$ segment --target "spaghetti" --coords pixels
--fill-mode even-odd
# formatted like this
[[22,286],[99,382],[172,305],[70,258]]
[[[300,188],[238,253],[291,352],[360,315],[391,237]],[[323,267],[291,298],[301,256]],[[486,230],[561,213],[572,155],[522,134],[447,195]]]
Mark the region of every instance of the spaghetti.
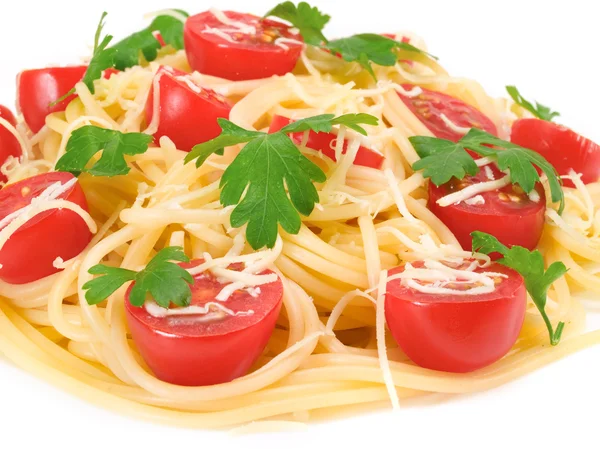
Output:
[[[368,113],[379,119],[364,138],[342,127],[333,146],[337,163],[300,144],[301,152],[318,162],[327,173],[327,181],[317,186],[320,201],[295,235],[281,230],[275,248],[256,252],[246,243],[242,230],[230,227],[231,208],[219,203],[219,180],[242,146],[228,147],[223,155],[213,155],[199,168],[183,162],[185,155],[168,136],[158,139],[145,153],[128,156],[129,174],[110,178],[82,173],[78,179],[89,204],[89,214],[70,208],[85,217],[94,238],[80,254],[67,261],[56,260],[60,272],[20,286],[0,281],[0,351],[16,364],[55,385],[103,407],[169,425],[200,428],[231,427],[262,420],[288,422],[334,417],[350,405],[390,407],[401,407],[406,398],[423,398],[438,393],[465,394],[493,388],[600,341],[600,332],[583,333],[586,313],[574,294],[581,291],[600,293],[600,183],[583,184],[574,172],[570,177],[575,187],[565,187],[566,207],[562,217],[549,208],[540,249],[547,264],[562,260],[570,271],[551,286],[547,309],[552,322],[568,321],[560,346],[548,346],[545,325],[532,303],[528,303],[525,321],[516,344],[504,358],[485,368],[461,375],[417,367],[386,334],[383,308],[388,272],[403,261],[461,256],[456,237],[426,206],[428,180],[410,167],[419,157],[408,138],[433,135],[401,98],[418,96],[421,87],[454,96],[484,113],[499,130],[509,128],[512,121],[530,114],[507,100],[490,98],[477,82],[451,77],[437,62],[414,53],[393,66],[374,66],[377,81],[336,56],[310,46],[305,48],[293,73],[261,79],[233,81],[194,72],[190,77],[194,84],[213,90],[234,104],[228,119],[242,128],[267,131],[275,115],[299,118],[322,114]],[[226,268],[222,261],[258,263],[250,278],[268,267],[283,282],[283,307],[268,345],[249,373],[228,383],[195,387],[174,385],[155,378],[140,356],[127,328],[123,287],[99,305],[89,305],[82,286],[94,278],[87,270],[101,262],[135,271],[145,266],[159,249],[180,245],[189,257],[206,261],[197,271]],[[87,124],[122,132],[144,132],[158,124],[146,122],[143,110],[160,66],[191,73],[185,51],[163,49],[156,60],[95,81],[94,94],[82,81],[75,86],[77,95],[63,111],[51,113],[40,131],[33,135],[22,121],[15,128],[5,120],[0,123],[17,137],[25,157],[2,166],[9,185],[37,174],[48,172],[65,153],[71,133]],[[384,156],[382,169],[352,164],[363,144]],[[24,219],[54,207],[66,207],[54,194],[52,204],[27,212],[2,231],[2,243]],[[444,115],[443,121],[454,133],[469,131]],[[215,299],[226,312],[228,291]],[[299,41],[281,40],[280,45],[292,46]],[[401,87],[407,83],[417,86],[411,91]],[[254,282],[254,295],[262,284]],[[161,101],[155,90],[155,105]],[[245,288],[248,278],[239,282]]]

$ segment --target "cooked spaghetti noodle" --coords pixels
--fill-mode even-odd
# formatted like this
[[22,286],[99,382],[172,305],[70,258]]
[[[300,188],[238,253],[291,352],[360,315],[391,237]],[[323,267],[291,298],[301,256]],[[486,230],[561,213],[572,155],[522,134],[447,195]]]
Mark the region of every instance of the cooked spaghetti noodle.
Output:
[[[21,286],[0,282],[0,351],[16,364],[55,385],[96,404],[122,413],[176,426],[203,428],[232,427],[260,420],[292,422],[331,417],[351,406],[401,407],[406,399],[441,393],[471,393],[499,386],[582,348],[600,342],[600,332],[584,333],[585,311],[573,293],[581,291],[600,292],[600,183],[582,184],[573,173],[574,188],[565,188],[566,210],[561,217],[549,210],[540,248],[547,264],[561,259],[569,269],[567,276],[555,282],[549,294],[548,311],[552,322],[568,321],[560,346],[548,346],[545,325],[532,303],[528,307],[525,322],[516,344],[506,357],[486,368],[467,374],[439,372],[415,366],[386,333],[383,300],[388,271],[403,261],[418,260],[432,251],[459,253],[457,239],[426,206],[426,179],[410,167],[419,157],[407,138],[433,135],[397,96],[412,95],[401,86],[404,82],[449,94],[481,110],[504,135],[514,119],[529,113],[507,100],[490,98],[477,82],[449,75],[437,62],[420,54],[403,53],[400,58],[413,61],[375,69],[378,82],[332,54],[310,47],[304,49],[294,73],[251,81],[230,81],[193,72],[191,79],[235,102],[229,120],[246,129],[266,130],[275,114],[298,118],[325,113],[368,113],[380,119],[378,126],[368,126],[366,139],[342,127],[337,142],[351,141],[344,155],[340,143],[336,144],[337,163],[304,146],[301,151],[324,166],[329,179],[318,186],[319,203],[296,236],[281,231],[276,247],[256,253],[256,260],[279,274],[284,286],[283,308],[267,347],[249,374],[227,383],[200,387],[177,386],[161,381],[148,370],[129,335],[125,319],[124,287],[97,306],[88,305],[82,286],[93,277],[87,270],[102,262],[134,270],[145,266],[158,249],[181,245],[189,257],[237,260],[253,253],[240,230],[229,227],[230,208],[219,203],[219,179],[241,147],[228,147],[223,156],[213,155],[199,168],[182,162],[186,153],[178,150],[169,138],[163,137],[145,153],[128,157],[129,174],[110,178],[80,174],[79,180],[88,200],[93,240],[78,257],[54,262],[63,271]],[[15,128],[1,121],[19,140],[25,157],[3,165],[9,184],[52,169],[63,154],[72,132],[87,124],[124,132],[146,132],[157,124],[145,122],[144,109],[157,70],[164,65],[190,73],[185,52],[164,50],[156,60],[96,81],[94,95],[83,82],[76,85],[77,96],[64,111],[49,115],[43,128],[33,136],[22,122]],[[385,156],[382,170],[352,165],[361,142]]]

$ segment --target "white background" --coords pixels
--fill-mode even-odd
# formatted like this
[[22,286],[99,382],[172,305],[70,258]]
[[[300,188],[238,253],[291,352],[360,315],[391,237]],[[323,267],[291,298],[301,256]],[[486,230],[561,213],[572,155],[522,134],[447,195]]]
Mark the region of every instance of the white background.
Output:
[[[361,447],[367,444],[374,446],[380,440],[388,447],[522,447],[526,444],[562,446],[567,443],[570,448],[599,447],[597,406],[600,402],[600,346],[570,357],[514,383],[484,394],[460,398],[440,405],[402,410],[397,414],[380,414],[314,426],[301,433],[234,437],[225,434],[171,429],[132,420],[98,409],[52,388],[14,367],[0,362],[0,447],[12,449],[42,444],[52,448],[139,447],[264,447]],[[429,0],[395,1],[371,0],[366,1],[312,0],[333,17],[326,35],[337,36],[358,32],[379,32],[409,29],[426,38],[430,50],[453,75],[478,79],[491,94],[502,95],[505,84],[516,84],[527,98],[536,99],[562,113],[559,121],[600,142],[600,89],[597,82],[600,75],[598,1]],[[109,12],[107,30],[118,39],[144,26],[143,13],[175,6],[195,14],[212,6],[262,14],[275,3],[261,0],[241,1],[180,0],[176,3],[151,0],[137,2],[121,0],[85,1],[3,1],[0,16],[0,35],[3,53],[0,75],[0,103],[13,106],[14,100],[14,80],[19,70],[53,64],[71,64],[88,54],[97,22],[103,9]]]

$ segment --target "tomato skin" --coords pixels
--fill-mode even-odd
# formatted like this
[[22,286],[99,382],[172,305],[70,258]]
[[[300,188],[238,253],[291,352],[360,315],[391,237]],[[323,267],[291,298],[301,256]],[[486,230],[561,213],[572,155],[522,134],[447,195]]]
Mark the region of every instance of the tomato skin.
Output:
[[[0,250],[0,279],[10,284],[21,284],[35,281],[60,271],[52,265],[54,261],[59,256],[65,261],[78,255],[87,245],[92,237],[88,227],[81,217],[73,211],[54,209],[35,216],[19,228],[10,238]],[[64,184],[74,178],[72,174],[64,172],[52,172],[32,177],[7,186],[0,191],[0,219],[29,204],[32,199],[52,184],[59,181]],[[77,182],[71,189],[59,197],[77,204],[87,211],[87,202],[82,188]],[[24,194],[23,188],[30,188],[29,192]]]
[[[497,136],[498,132],[496,127],[492,121],[479,110],[461,100],[446,94],[426,89],[421,87],[422,91],[420,95],[411,98],[398,94],[400,98],[411,111],[432,133],[435,137],[449,140],[456,142],[462,138],[464,134],[459,133],[449,128],[441,117],[443,113],[451,122],[460,127],[471,128],[478,128],[491,134]],[[415,86],[409,84],[405,84],[401,87],[408,91],[412,90]]]
[[[411,360],[421,367],[441,371],[462,373],[469,372],[485,367],[500,359],[512,348],[518,337],[524,321],[527,297],[522,277],[511,269],[498,264],[493,264],[483,270],[479,268],[475,271],[490,271],[508,275],[492,293],[474,296],[446,295],[435,295],[418,292],[402,285],[400,279],[388,282],[385,304],[385,313],[388,326],[395,340]],[[405,270],[402,266],[390,271],[389,276]],[[422,262],[412,264],[416,267],[423,266]]]
[[[430,181],[428,188],[429,192],[428,207],[451,231],[465,250],[471,250],[471,232],[476,231],[485,232],[495,236],[500,242],[509,247],[516,245],[532,250],[537,246],[543,230],[546,207],[544,189],[538,183],[536,190],[540,197],[540,202],[532,202],[525,194],[515,194],[512,185],[506,186],[499,191],[485,192],[481,194],[485,201],[485,205],[469,205],[464,202],[443,207],[437,204],[437,200],[455,191],[456,180],[438,187]],[[484,171],[480,171],[475,177],[466,177],[463,181],[470,183],[487,181]],[[514,195],[520,199],[519,203],[499,200],[499,192]],[[496,180],[505,175],[495,168],[494,173]]]
[[[14,135],[7,129],[4,126],[0,125],[0,167],[5,163],[9,156],[12,156],[17,158],[21,156],[22,152],[20,144]],[[4,119],[14,126],[17,124],[15,117],[9,109],[2,105],[0,105],[0,118]],[[7,182],[7,177],[0,172],[0,182]]]
[[[279,278],[276,282],[260,286],[261,292],[257,298],[253,298],[246,292],[236,292],[223,305],[235,311],[250,309],[255,311],[254,315],[246,316],[227,317],[219,321],[203,323],[194,323],[193,318],[182,318],[191,320],[183,323],[181,317],[156,318],[150,315],[144,307],[134,307],[128,300],[129,290],[125,301],[127,322],[132,336],[142,356],[157,378],[173,384],[189,386],[211,385],[228,382],[246,374],[263,351],[274,329],[282,305],[283,285]],[[203,273],[195,276],[192,288],[192,305],[201,305],[214,300],[215,296],[227,284],[221,284],[211,274]],[[197,260],[187,264],[181,264],[185,269],[201,264],[203,260]],[[268,270],[260,274],[272,273]]]
[[[307,147],[321,152],[329,158],[336,162],[336,157],[334,147],[337,136],[333,133],[318,132],[310,131],[307,143]],[[361,145],[354,161],[354,165],[356,165],[380,169],[385,158],[381,154]],[[276,114],[272,120],[268,132],[273,133],[278,131],[293,121],[287,118]],[[303,139],[303,132],[290,133],[290,136],[296,144],[300,144]],[[343,153],[345,154],[348,148],[348,141],[344,143]]]
[[[511,142],[532,150],[540,154],[552,164],[560,175],[568,175],[571,169],[582,174],[582,180],[585,184],[595,182],[600,178],[600,145],[578,134],[567,127],[554,123],[534,118],[517,119],[512,125]],[[574,187],[573,181],[566,179],[563,184],[570,187]]]
[[[178,76],[186,76],[186,73],[172,69],[160,68],[155,77],[159,77],[160,98],[159,107],[159,124],[157,132],[153,135],[156,140],[165,135],[169,137],[180,150],[189,151],[196,145],[207,141],[219,135],[222,130],[217,122],[217,118],[228,118],[231,107],[225,98],[209,89],[197,87],[202,91],[199,93],[194,91],[184,82],[177,79]],[[154,84],[150,91],[145,111],[147,124],[152,122],[154,111]]]
[[286,42],[287,49],[275,45],[271,42],[266,42],[262,40],[265,29],[269,32],[273,31],[281,37],[302,41],[301,35],[292,34],[288,25],[272,20],[267,19],[261,20],[258,16],[230,11],[223,11],[229,19],[254,26],[258,33],[251,35],[240,35],[238,40],[235,33],[229,33],[236,42],[230,42],[216,35],[204,32],[206,26],[223,30],[233,28],[220,22],[209,10],[188,18],[185,24],[184,33],[185,48],[189,63],[192,69],[201,73],[215,76],[231,80],[244,80],[265,78],[275,75],[283,75],[293,70],[304,46],[303,45]]
[[37,133],[45,124],[45,119],[48,114],[65,110],[70,101],[74,99],[76,95],[72,95],[52,107],[49,104],[55,101],[75,86],[84,76],[87,66],[73,66],[71,67],[56,67],[21,71],[17,78],[17,110],[23,114],[25,121],[33,133]]

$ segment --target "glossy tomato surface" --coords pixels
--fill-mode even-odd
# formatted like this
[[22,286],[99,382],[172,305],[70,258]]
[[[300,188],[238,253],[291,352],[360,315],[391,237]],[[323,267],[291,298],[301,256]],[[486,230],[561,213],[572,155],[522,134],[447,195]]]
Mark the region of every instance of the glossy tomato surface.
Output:
[[[335,133],[318,132],[310,131],[306,145],[307,147],[321,152],[336,162],[335,147],[337,137]],[[364,146],[360,146],[358,152],[354,161],[354,165],[364,166],[378,169],[382,166],[384,159],[383,155]],[[278,131],[285,126],[291,123],[291,119],[275,114],[269,128],[269,134]],[[290,136],[296,144],[300,144],[303,139],[303,132],[290,133]],[[345,154],[348,148],[348,141],[344,141],[343,153]]]
[[[241,80],[267,78],[273,75],[282,75],[293,70],[303,48],[301,35],[292,33],[290,26],[273,20],[263,19],[253,15],[229,11],[223,12],[232,24],[224,24],[209,10],[187,19],[184,31],[185,49],[191,68],[198,72],[231,80]],[[214,30],[218,30],[216,35]]]
[[[90,241],[92,236],[87,225],[81,217],[73,211],[64,209],[52,209],[35,216],[19,227],[0,250],[0,279],[11,284],[21,284],[34,281],[60,271],[52,265],[58,256],[66,261],[78,255]],[[33,198],[38,197],[46,188],[58,182],[64,184],[73,179],[73,175],[65,172],[52,172],[35,176],[4,187],[0,192],[0,220],[30,204]],[[87,203],[84,193],[79,184],[75,183],[71,188],[58,197],[72,202],[87,210]]]
[[[177,315],[157,318],[149,314],[145,307],[135,307],[126,299],[126,316],[132,336],[144,360],[159,379],[174,384],[190,386],[210,385],[227,382],[246,374],[263,351],[272,333],[281,308],[283,291],[282,281],[278,281],[260,286],[260,292],[256,298],[245,291],[237,290],[227,301],[220,303],[233,312],[245,312],[252,310],[254,314],[242,316],[221,315],[207,320],[204,315]],[[219,282],[211,273],[202,273],[194,277],[191,305],[202,306],[216,301],[215,297],[226,284]],[[188,268],[201,264],[201,259],[181,266]],[[272,273],[267,271],[262,274]]]
[[[423,93],[413,98],[398,94],[404,103],[436,137],[456,142],[462,138],[465,134],[452,129],[444,120],[443,116],[459,128],[477,128],[497,136],[497,129],[493,122],[479,110],[459,99],[443,93],[421,88]],[[415,86],[405,83],[402,87],[408,91],[412,90]]]
[[[208,141],[220,134],[221,129],[217,122],[217,118],[228,118],[231,107],[225,98],[211,90],[198,86],[183,72],[169,68],[163,67],[154,75],[158,78],[159,94],[159,102],[158,111],[159,115],[158,128],[154,136],[157,140],[163,136],[168,136],[180,150],[190,151],[194,145]],[[146,107],[146,119],[148,124],[152,123],[154,116],[154,85],[150,91]]]
[[[404,285],[399,278],[388,282],[385,303],[385,315],[388,326],[395,340],[411,360],[422,367],[446,372],[470,372],[487,366],[500,359],[509,351],[516,341],[523,324],[526,307],[526,290],[521,276],[509,268],[494,263],[486,268],[476,268],[477,272],[485,271],[505,274],[508,278],[497,278],[499,282],[493,292],[479,295],[432,294],[420,292]],[[404,265],[388,272],[390,276],[404,271]],[[423,262],[417,262],[412,265],[417,268],[423,267]]]
[[[534,118],[516,120],[513,124],[511,134],[511,142],[538,152],[553,165],[560,175],[568,175],[571,169],[582,174],[582,182],[587,183],[596,182],[600,177],[600,145],[599,145],[564,126],[554,123]],[[573,183],[569,180],[565,180],[565,185],[572,187]]]
[[73,66],[71,67],[56,67],[40,69],[27,70],[20,73],[17,78],[17,108],[23,115],[25,121],[33,133],[37,133],[44,125],[46,116],[51,113],[65,110],[70,101],[74,99],[74,94],[54,106],[49,105],[61,97],[74,87],[77,82],[81,81],[88,66]]
[[[481,169],[479,173],[473,177],[468,176],[459,182],[454,178],[449,182],[438,187],[430,181],[429,186],[428,208],[453,232],[464,250],[471,250],[471,232],[476,231],[481,231],[495,236],[502,243],[507,246],[519,245],[531,250],[535,248],[542,234],[546,207],[543,188],[538,184],[536,191],[539,196],[539,201],[534,201],[519,188],[511,184],[499,190],[480,193],[486,203],[471,205],[463,201],[458,204],[453,204],[443,207],[436,203],[440,198],[474,184],[490,181],[485,169]],[[499,179],[505,175],[491,164],[493,179]]]
[[[22,153],[20,144],[14,135],[4,126],[0,124],[0,167],[5,163],[9,156],[20,157]],[[0,104],[0,118],[1,118],[9,122],[12,126],[16,126],[16,119],[10,110],[4,106]],[[6,182],[7,180],[6,176],[0,172],[0,182]]]

